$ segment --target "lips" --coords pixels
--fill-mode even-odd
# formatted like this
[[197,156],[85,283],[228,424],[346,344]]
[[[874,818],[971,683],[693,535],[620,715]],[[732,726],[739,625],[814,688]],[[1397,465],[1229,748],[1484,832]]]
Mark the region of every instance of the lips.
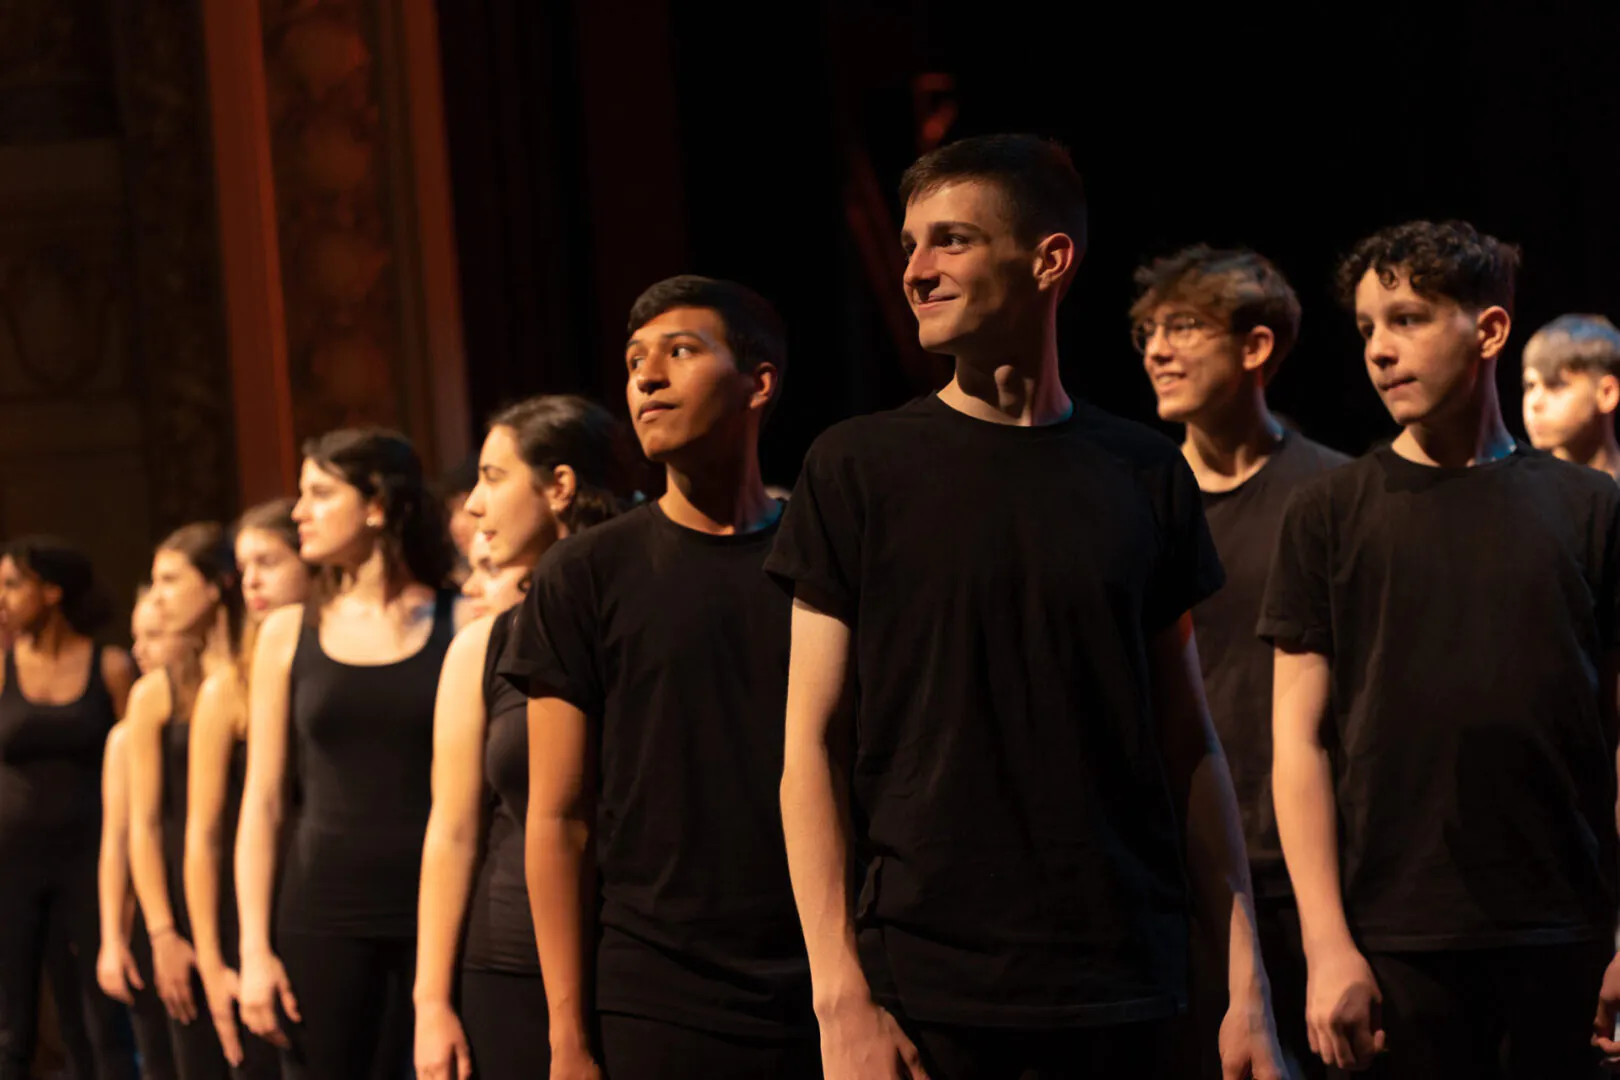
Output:
[[1380,393],[1387,394],[1409,386],[1415,385],[1417,381],[1415,377],[1404,376],[1389,381],[1382,384],[1378,388]]
[[651,419],[673,410],[675,406],[667,402],[653,401],[645,404],[638,410],[637,416],[639,420],[646,420]]

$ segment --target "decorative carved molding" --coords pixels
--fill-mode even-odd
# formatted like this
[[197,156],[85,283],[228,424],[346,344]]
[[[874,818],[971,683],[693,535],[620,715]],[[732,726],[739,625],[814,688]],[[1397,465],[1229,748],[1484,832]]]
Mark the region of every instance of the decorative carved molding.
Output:
[[228,517],[236,508],[228,369],[222,311],[207,92],[199,10],[195,0],[144,0],[116,4],[120,104],[124,123],[124,162],[129,209],[133,283],[132,343],[143,382],[156,529],[162,532],[188,520]]

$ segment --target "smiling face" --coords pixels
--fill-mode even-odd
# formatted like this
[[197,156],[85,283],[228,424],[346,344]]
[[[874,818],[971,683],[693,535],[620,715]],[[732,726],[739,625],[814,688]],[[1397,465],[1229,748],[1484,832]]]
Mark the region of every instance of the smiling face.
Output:
[[752,372],[741,371],[728,343],[724,322],[718,313],[708,308],[676,307],[657,315],[635,330],[626,346],[627,402],[637,438],[648,460],[670,464],[708,445],[742,445],[750,422],[757,424],[774,390],[774,370],[765,363]]
[[1158,305],[1138,330],[1138,339],[1144,341],[1144,367],[1155,393],[1159,418],[1176,423],[1187,423],[1208,412],[1217,411],[1251,382],[1252,371],[1245,361],[1244,339],[1227,331],[1223,319],[1180,302],[1169,302]]
[[1508,315],[1497,306],[1476,314],[1443,297],[1426,297],[1412,289],[1405,273],[1397,273],[1393,287],[1387,286],[1369,269],[1358,285],[1355,295],[1355,319],[1364,343],[1364,357],[1370,378],[1392,418],[1403,426],[1432,423],[1465,408],[1476,398],[1486,371],[1485,361],[1496,357],[1507,334]]
[[918,322],[919,343],[926,351],[956,356],[1021,335],[1035,317],[1043,317],[1048,303],[1045,288],[1058,288],[1070,262],[1065,261],[1053,280],[1043,282],[1044,252],[1017,240],[1000,189],[991,182],[963,178],[917,194],[907,205],[900,240],[905,259],[904,292]]

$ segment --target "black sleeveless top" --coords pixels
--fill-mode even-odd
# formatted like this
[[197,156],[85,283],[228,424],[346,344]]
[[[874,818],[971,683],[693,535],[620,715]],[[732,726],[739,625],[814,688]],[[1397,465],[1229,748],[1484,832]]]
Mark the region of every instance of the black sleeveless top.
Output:
[[330,659],[319,646],[318,613],[309,608],[290,670],[292,736],[302,798],[287,851],[277,919],[280,932],[368,938],[414,939],[423,838],[431,806],[431,767],[435,697],[442,664],[453,634],[453,593],[440,592],[428,643],[417,653],[396,663],[354,666]]
[[102,808],[101,771],[106,739],[117,719],[113,701],[102,677],[102,649],[94,648],[85,692],[75,701],[60,705],[34,703],[23,696],[13,652],[4,655],[4,688],[0,692],[0,855],[20,854],[32,859],[92,856],[98,850]]
[[464,968],[537,977],[541,976],[526,885],[524,839],[528,792],[527,697],[495,670],[504,651],[517,608],[495,617],[491,631],[482,683],[486,710],[484,777],[489,796],[482,853],[470,905],[463,961]]
[[[190,722],[171,718],[164,726],[162,754],[163,775],[161,813],[162,843],[170,905],[177,932],[190,941],[192,932],[184,886],[184,842],[188,801]],[[221,950],[227,964],[236,965],[240,934],[231,861],[245,780],[246,742],[236,738],[232,746],[221,813],[221,864],[217,891],[219,908],[217,921]]]

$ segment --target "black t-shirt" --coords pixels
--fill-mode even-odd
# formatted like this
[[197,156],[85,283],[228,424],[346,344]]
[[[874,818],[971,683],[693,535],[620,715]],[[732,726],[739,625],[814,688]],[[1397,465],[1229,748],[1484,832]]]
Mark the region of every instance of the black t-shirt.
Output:
[[858,714],[852,792],[858,856],[867,869],[856,917],[862,961],[875,995],[920,1020],[990,1026],[1048,1027],[1116,1023],[1169,1016],[1185,994],[1187,898],[1178,817],[1167,787],[1150,699],[1148,641],[1221,584],[1221,571],[1203,519],[1197,486],[1177,447],[1157,434],[1081,403],[1058,425],[1022,429],[973,419],[930,396],[893,411],[840,423],[819,438],[809,453],[767,569],[852,627]]
[[1226,585],[1194,609],[1193,616],[1207,701],[1229,764],[1238,801],[1257,896],[1288,896],[1291,891],[1276,826],[1271,787],[1273,648],[1254,634],[1284,508],[1291,493],[1301,484],[1327,470],[1349,462],[1349,457],[1289,432],[1260,471],[1232,490],[1201,495],[1207,521],[1226,574]]
[[1288,506],[1258,628],[1262,636],[1331,658],[1331,703],[1322,734],[1332,762],[1337,804],[1343,902],[1351,930],[1362,948],[1384,950],[1476,948],[1575,941],[1611,935],[1615,908],[1615,734],[1600,707],[1599,675],[1620,613],[1620,491],[1607,475],[1522,448],[1500,461],[1465,469],[1424,467],[1385,447],[1300,488]]
[[777,528],[719,537],[675,525],[654,502],[554,546],[541,561],[498,670],[532,696],[558,696],[588,715],[600,753],[596,842],[602,902],[596,978],[597,1008],[723,1032],[763,1036],[814,1032],[808,965],[788,877],[779,810],[791,605],[761,570]]

